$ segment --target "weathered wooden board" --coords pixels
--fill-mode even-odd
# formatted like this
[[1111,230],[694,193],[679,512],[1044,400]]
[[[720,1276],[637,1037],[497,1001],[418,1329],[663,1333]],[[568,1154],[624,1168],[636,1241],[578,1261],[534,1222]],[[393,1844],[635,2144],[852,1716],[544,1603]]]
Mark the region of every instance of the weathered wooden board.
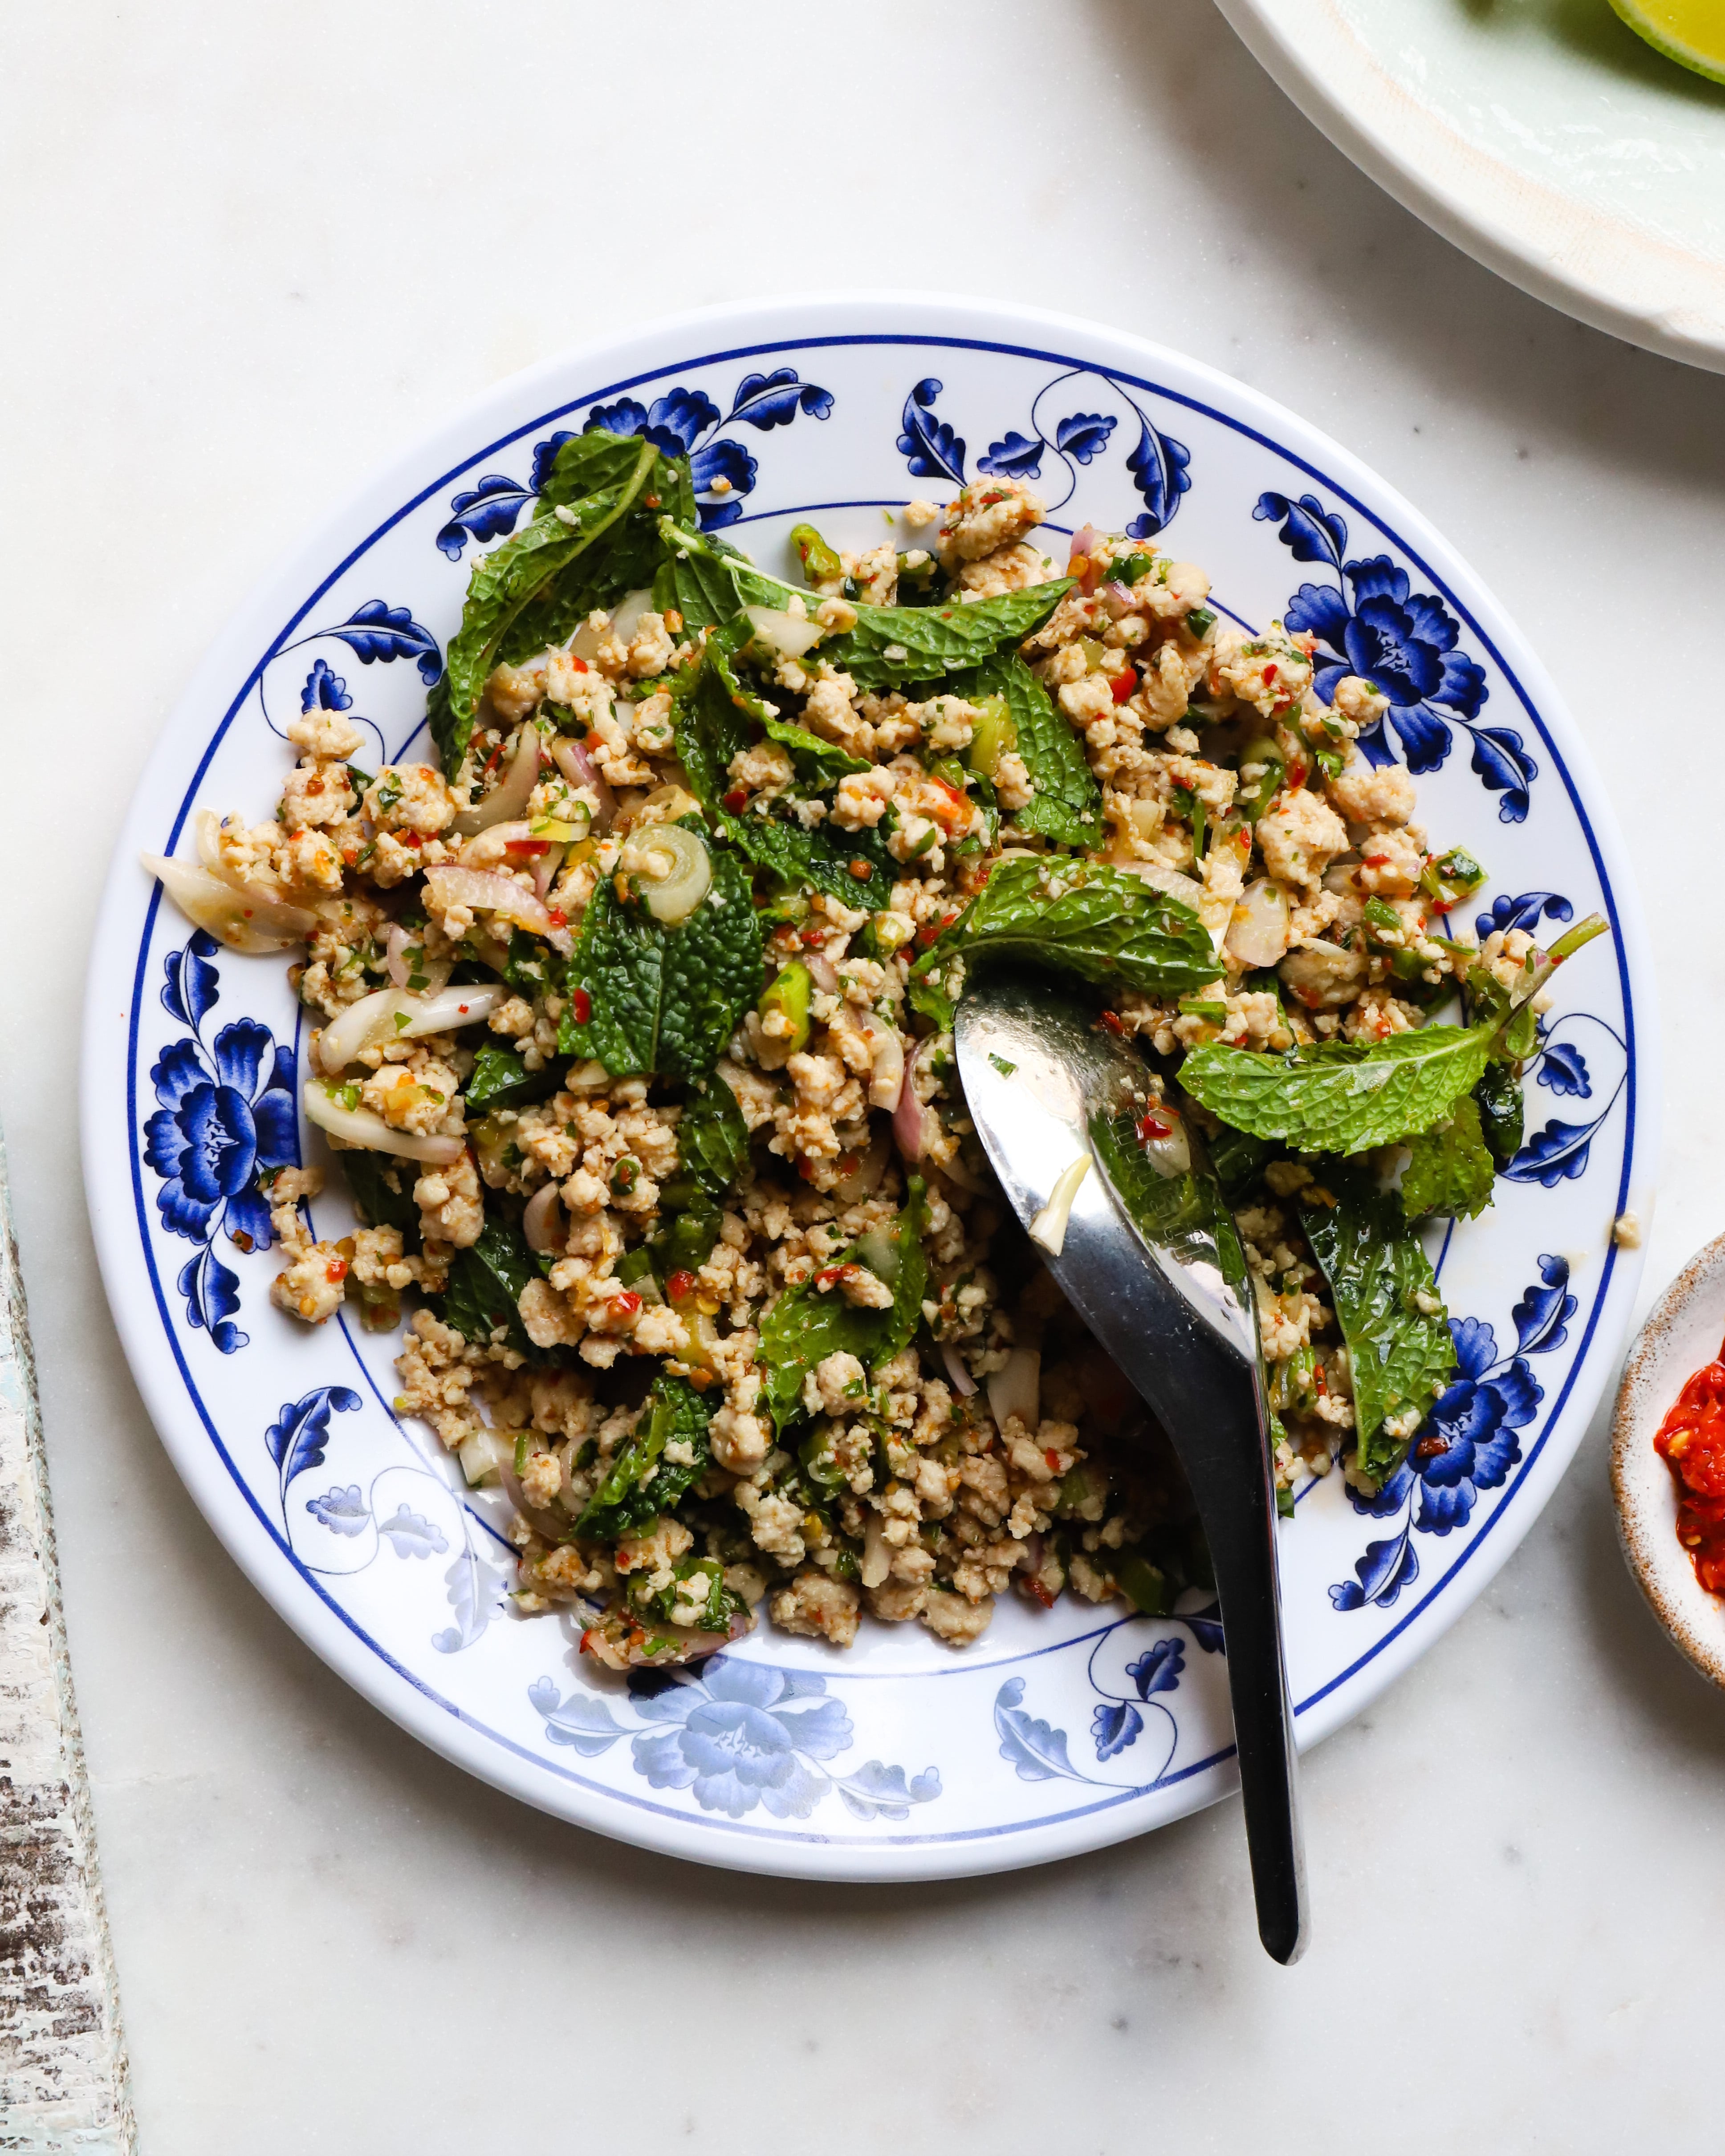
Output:
[[0,2151],[129,2156],[136,2140],[113,1960],[100,1885],[90,1804],[69,1671],[24,1300],[8,1204],[4,1153],[0,1149]]

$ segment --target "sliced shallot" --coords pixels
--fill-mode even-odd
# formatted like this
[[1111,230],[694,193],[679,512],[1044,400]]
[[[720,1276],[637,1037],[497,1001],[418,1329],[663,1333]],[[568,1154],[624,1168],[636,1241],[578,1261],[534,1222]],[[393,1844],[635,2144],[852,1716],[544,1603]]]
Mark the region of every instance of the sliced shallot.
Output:
[[386,939],[386,968],[392,983],[399,989],[406,991],[409,973],[406,954],[411,944],[410,932],[402,923],[392,924]]
[[567,1245],[567,1232],[560,1203],[559,1186],[553,1181],[548,1181],[530,1198],[522,1216],[522,1232],[530,1249],[540,1254],[561,1254]]
[[805,616],[800,617],[786,611],[753,604],[744,609],[753,629],[753,642],[786,659],[798,660],[819,641],[823,633],[820,624]]
[[347,1107],[334,1099],[321,1083],[312,1080],[305,1086],[304,1106],[307,1119],[331,1136],[360,1147],[434,1164],[449,1165],[460,1158],[465,1150],[465,1138],[457,1135],[423,1135],[398,1131],[368,1109]]
[[962,1398],[975,1394],[978,1389],[976,1382],[963,1363],[955,1342],[942,1342],[941,1351],[943,1363],[955,1392]]
[[519,729],[513,752],[499,783],[489,794],[457,815],[451,828],[458,837],[470,838],[494,824],[521,819],[536,780],[541,753],[541,737],[537,726],[530,721]]
[[922,1159],[929,1141],[929,1114],[916,1092],[915,1078],[916,1063],[927,1041],[919,1042],[905,1061],[904,1075],[893,1117],[894,1132],[901,1153],[909,1163],[916,1163]]
[[1290,928],[1290,906],[1286,891],[1268,878],[1258,878],[1246,886],[1234,906],[1225,939],[1226,948],[1247,968],[1256,969],[1276,966],[1287,952]]
[[364,1049],[377,1040],[407,1039],[448,1031],[486,1020],[504,998],[506,992],[501,984],[460,984],[422,997],[398,989],[378,990],[348,1007],[320,1034],[318,1058],[326,1070],[334,1075],[347,1068]]
[[251,894],[201,868],[168,858],[144,854],[139,858],[146,872],[158,878],[169,896],[189,920],[229,948],[246,954],[279,952],[304,941],[316,925],[316,915],[300,907]]
[[1008,1419],[1014,1415],[1029,1432],[1034,1432],[1040,1424],[1040,1353],[1033,1349],[1014,1348],[1002,1368],[988,1377],[987,1386],[990,1409],[998,1427],[1004,1431]]
[[450,865],[438,865],[425,870],[424,882],[429,904],[438,913],[445,914],[455,906],[491,911],[540,936],[566,957],[572,951],[572,940],[566,927],[554,925],[543,901],[511,876],[500,872],[473,870]]

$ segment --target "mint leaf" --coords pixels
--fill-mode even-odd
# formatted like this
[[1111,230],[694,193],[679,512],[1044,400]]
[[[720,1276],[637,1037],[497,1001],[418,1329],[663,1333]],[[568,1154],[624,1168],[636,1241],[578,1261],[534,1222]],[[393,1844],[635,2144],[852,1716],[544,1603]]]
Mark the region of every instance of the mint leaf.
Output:
[[[747,620],[731,624],[709,640],[701,664],[678,683],[675,693],[676,744],[690,785],[716,829],[750,861],[795,886],[817,888],[842,899],[846,905],[880,911],[890,903],[895,866],[878,832],[829,833],[824,829],[806,829],[791,819],[750,812],[739,815],[724,807],[731,760],[756,738],[755,700],[742,689],[731,662],[732,650],[747,636]],[[860,859],[871,869],[866,880],[853,875],[850,864]]]
[[1479,1102],[1471,1095],[1458,1099],[1448,1118],[1411,1140],[1411,1158],[1400,1183],[1403,1203],[1409,1219],[1440,1213],[1463,1218],[1473,1218],[1491,1203],[1496,1169],[1492,1154],[1484,1141]]
[[727,1194],[749,1152],[750,1131],[734,1094],[723,1079],[716,1074],[694,1085],[676,1127],[680,1173],[692,1178],[706,1194],[716,1199]]
[[[485,680],[516,619],[603,538],[646,487],[661,459],[651,443],[630,440],[626,466],[617,451],[605,451],[607,480],[594,490],[563,505],[576,520],[569,525],[553,514],[537,515],[508,539],[474,562],[460,629],[448,646],[445,675],[432,701],[433,730],[447,773],[452,775],[467,751]],[[540,624],[536,621],[531,635],[538,639]]]
[[997,656],[953,685],[953,691],[972,702],[994,695],[1004,698],[1014,730],[1016,748],[1036,789],[1027,807],[1013,813],[1013,823],[1020,832],[1045,835],[1058,845],[1085,850],[1098,847],[1103,839],[1100,793],[1075,731],[1055,706],[1041,682],[1015,653]]
[[[1455,1347],[1429,1261],[1394,1193],[1373,1189],[1362,1178],[1343,1173],[1327,1181],[1337,1203],[1327,1207],[1307,1197],[1301,1206],[1301,1225],[1327,1283],[1352,1367],[1359,1466],[1380,1481],[1394,1469],[1408,1441],[1384,1433],[1385,1417],[1417,1408],[1422,1419],[1448,1383],[1455,1365]],[[1422,1295],[1435,1306],[1428,1314],[1415,1299]]]
[[866,1265],[893,1288],[894,1300],[889,1309],[865,1310],[851,1306],[836,1286],[823,1294],[811,1281],[783,1291],[761,1324],[758,1358],[767,1373],[762,1396],[779,1431],[804,1414],[802,1395],[805,1376],[829,1355],[844,1351],[856,1355],[866,1370],[888,1360],[912,1339],[920,1323],[927,1279],[927,1260],[920,1239],[924,1209],[921,1179],[913,1178],[906,1205],[886,1228],[872,1230],[848,1248],[833,1264],[855,1261]]
[[850,755],[834,743],[781,716],[766,699],[742,685],[726,647],[729,639],[710,642],[707,659],[733,711],[757,725],[769,738],[787,748],[808,792],[826,792],[835,788],[840,777],[871,769],[869,760]]
[[598,1059],[614,1077],[654,1072],[693,1081],[709,1074],[742,1016],[761,993],[765,967],[761,927],[754,910],[748,880],[733,855],[714,848],[712,890],[685,921],[670,926],[657,921],[642,902],[618,897],[614,878],[600,881],[583,916],[581,936],[570,962],[558,1048],[564,1054]]
[[1185,1245],[1196,1258],[1212,1250],[1226,1281],[1244,1289],[1248,1269],[1235,1224],[1216,1176],[1195,1166],[1178,1175],[1164,1175],[1151,1163],[1137,1135],[1134,1112],[1112,1117],[1093,1115],[1088,1127],[1094,1151],[1127,1210],[1153,1246]]
[[547,1066],[530,1074],[522,1060],[515,1051],[487,1043],[478,1050],[464,1092],[470,1112],[517,1106],[548,1096],[557,1089],[561,1071],[555,1066]]
[[[411,1197],[412,1173],[391,1163],[387,1156],[357,1150],[344,1151],[340,1163],[355,1209],[362,1223],[373,1227],[395,1227],[410,1239],[408,1247],[418,1249],[419,1238],[418,1211]],[[403,1173],[408,1173],[408,1188],[401,1188]]]
[[[710,1406],[687,1381],[661,1373],[655,1381],[646,1412],[631,1437],[616,1451],[608,1471],[574,1524],[576,1533],[609,1541],[639,1531],[660,1515],[669,1512],[710,1466],[709,1428],[719,1397]],[[691,1448],[693,1460],[664,1461],[666,1445],[678,1439]]]
[[934,681],[954,672],[978,666],[1009,646],[1015,647],[1042,624],[1072,586],[1071,579],[1061,579],[971,603],[885,608],[859,604],[855,629],[823,644],[819,655],[851,675],[860,687],[880,689],[904,683]]
[[[692,534],[685,528],[695,521],[692,507],[685,516],[662,519],[659,526],[664,561],[654,580],[655,604],[662,611],[674,606],[683,614],[685,635],[730,621],[742,607],[753,603],[782,608],[792,589],[757,571],[746,557],[715,536]],[[692,548],[684,542],[692,538],[697,542]]]
[[505,1329],[510,1344],[533,1361],[547,1359],[528,1338],[518,1312],[519,1298],[529,1279],[537,1276],[520,1228],[490,1213],[475,1244],[457,1250],[449,1264],[447,1288],[440,1296],[431,1298],[443,1320],[473,1343],[486,1343],[497,1327]]
[[1034,963],[1101,984],[1117,983],[1153,994],[1176,994],[1207,985],[1215,979],[1218,964],[1210,934],[1189,909],[1128,872],[1095,865],[1021,858],[997,865],[982,894],[913,967],[916,979],[942,970],[953,956],[995,956]]
[[1354,1154],[1424,1132],[1439,1121],[1478,1081],[1491,1053],[1492,1034],[1486,1027],[1430,1026],[1371,1043],[1327,1043],[1281,1056],[1213,1043],[1192,1051],[1180,1067],[1180,1084],[1193,1098],[1233,1127],[1307,1153]]

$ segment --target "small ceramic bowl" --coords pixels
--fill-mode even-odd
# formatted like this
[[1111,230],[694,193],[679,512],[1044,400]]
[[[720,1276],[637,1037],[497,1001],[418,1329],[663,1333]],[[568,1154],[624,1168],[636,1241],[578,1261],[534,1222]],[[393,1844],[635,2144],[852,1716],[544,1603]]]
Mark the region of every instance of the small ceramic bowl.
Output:
[[1719,1355],[1725,1336],[1725,1235],[1701,1249],[1659,1299],[1630,1353],[1618,1394],[1613,1430],[1611,1479],[1620,1532],[1628,1563],[1655,1614],[1675,1644],[1701,1673],[1725,1690],[1725,1600],[1703,1589],[1676,1531],[1677,1502],[1674,1477],[1654,1445],[1655,1435],[1690,1376]]

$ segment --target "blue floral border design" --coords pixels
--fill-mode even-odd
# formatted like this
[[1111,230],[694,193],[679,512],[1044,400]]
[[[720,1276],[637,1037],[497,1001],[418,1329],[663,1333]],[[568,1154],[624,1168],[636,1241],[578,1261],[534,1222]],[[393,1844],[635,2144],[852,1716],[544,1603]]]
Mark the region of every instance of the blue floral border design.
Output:
[[[1336,586],[1305,583],[1289,598],[1283,618],[1288,630],[1317,636],[1313,687],[1327,703],[1342,676],[1353,673],[1368,680],[1389,700],[1389,724],[1400,742],[1409,773],[1420,776],[1440,768],[1452,749],[1451,727],[1460,727],[1472,742],[1471,768],[1488,790],[1501,794],[1500,821],[1525,821],[1538,767],[1515,729],[1479,726],[1477,714],[1489,696],[1483,668],[1458,648],[1459,624],[1434,594],[1413,594],[1409,573],[1385,554],[1343,563],[1348,535],[1345,519],[1311,493],[1295,498],[1268,490],[1259,495],[1254,519],[1279,523],[1279,536],[1297,562],[1327,564],[1335,572]],[[1373,764],[1382,767],[1395,761],[1381,718],[1359,736],[1359,749]]]
[[[1136,443],[1124,461],[1145,509],[1125,527],[1127,536],[1152,538],[1170,524],[1191,484],[1189,449],[1153,424],[1146,410],[1117,377],[1097,369],[1074,367],[1054,377],[1034,396],[1028,418],[1029,435],[1011,429],[976,459],[980,473],[1020,480],[1039,480],[1045,456],[1056,456],[1065,470],[1066,490],[1048,506],[1053,516],[1070,500],[1078,484],[1078,465],[1089,465],[1106,451],[1119,422],[1115,414],[1078,410],[1054,422],[1050,434],[1042,416],[1044,401],[1065,384],[1087,379],[1101,384],[1108,397],[1126,404],[1139,424]],[[966,483],[967,443],[933,408],[945,385],[930,376],[915,383],[904,404],[896,445],[913,477],[942,480],[963,489]]]

